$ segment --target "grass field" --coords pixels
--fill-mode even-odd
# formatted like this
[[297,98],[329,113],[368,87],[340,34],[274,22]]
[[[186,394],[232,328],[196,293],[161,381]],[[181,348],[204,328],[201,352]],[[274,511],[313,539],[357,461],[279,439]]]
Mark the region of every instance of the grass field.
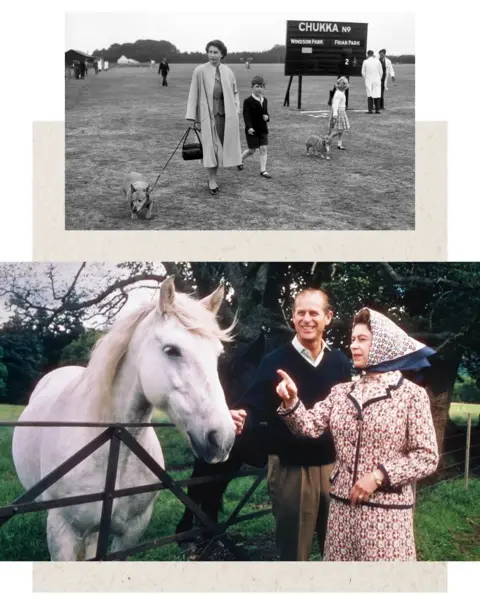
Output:
[[[471,479],[469,490],[465,490],[461,479],[442,483],[419,494],[415,519],[418,559],[431,561],[448,560],[480,560],[480,479]],[[46,512],[20,515],[9,520],[0,530],[0,560],[49,560],[45,537]],[[235,541],[247,549],[252,560],[276,560],[273,517],[269,514],[264,517],[236,525],[230,533]],[[184,508],[169,492],[162,492],[156,502],[152,519],[141,541],[148,541],[158,537],[172,534]],[[0,507],[8,504],[23,491],[17,479],[11,456],[11,444],[12,432],[11,428],[0,428]],[[176,430],[166,428],[159,431],[166,458],[167,466],[192,461],[192,454]],[[253,481],[253,477],[244,477],[231,482],[227,491],[224,504],[223,519],[230,513]],[[131,559],[135,560],[186,560],[186,555],[175,543],[152,550]],[[263,482],[242,513],[247,513],[268,507],[269,501],[265,482]],[[16,421],[23,407],[0,405],[0,421]],[[171,473],[178,479],[189,477],[189,471]],[[215,554],[218,559],[229,558],[218,548]],[[315,546],[311,558],[318,559],[318,552]]]
[[[258,156],[246,159],[244,172],[232,168],[219,170],[220,195],[212,198],[207,189],[205,171],[198,162],[185,162],[178,151],[163,174],[153,195],[156,201],[152,221],[132,221],[121,188],[123,175],[130,170],[142,172],[152,184],[172,153],[186,128],[185,111],[193,65],[172,64],[168,87],[162,87],[157,71],[146,68],[117,68],[83,80],[66,79],[66,188],[65,193],[66,229],[84,230],[91,229],[233,230],[237,229],[296,230],[405,230],[414,228],[415,138],[414,110],[415,88],[414,65],[395,66],[397,78],[386,94],[386,111],[378,115],[367,115],[365,90],[362,78],[351,78],[349,117],[352,129],[344,136],[345,153],[333,148],[331,162],[305,156],[304,142],[310,133],[324,134],[327,130],[328,92],[335,80],[329,77],[303,77],[302,112],[297,111],[297,79],[292,86],[289,107],[282,107],[288,82],[281,64],[257,65],[248,72],[243,65],[233,65],[242,102],[250,93],[249,80],[260,72],[267,80],[266,92],[271,118],[268,169],[274,178],[269,181],[259,177]],[[245,138],[241,119],[241,143],[245,149]]]
[[460,426],[466,426],[468,418],[468,414],[472,414],[472,426],[476,426],[480,427],[480,404],[460,403],[451,403],[450,408],[449,415],[452,420],[456,424]]

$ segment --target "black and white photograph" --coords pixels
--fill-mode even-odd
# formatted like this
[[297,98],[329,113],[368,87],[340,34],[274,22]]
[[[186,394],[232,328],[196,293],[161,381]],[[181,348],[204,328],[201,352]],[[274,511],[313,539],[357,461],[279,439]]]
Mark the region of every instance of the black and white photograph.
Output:
[[414,15],[410,13],[336,12],[319,7],[318,11],[235,13],[184,13],[66,12],[65,59],[65,229],[72,231],[100,230],[249,231],[269,230],[342,231],[411,231],[415,229],[415,68]]

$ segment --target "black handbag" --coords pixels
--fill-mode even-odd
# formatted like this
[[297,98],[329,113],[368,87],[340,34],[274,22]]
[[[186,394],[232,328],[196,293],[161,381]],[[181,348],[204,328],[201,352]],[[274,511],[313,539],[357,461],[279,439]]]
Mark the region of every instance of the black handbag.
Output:
[[[203,150],[201,142],[198,131],[195,127],[189,127],[184,137],[182,149],[182,158],[187,161],[190,160],[199,160],[203,158]],[[198,142],[190,143],[186,142],[189,134],[191,129],[195,132]]]

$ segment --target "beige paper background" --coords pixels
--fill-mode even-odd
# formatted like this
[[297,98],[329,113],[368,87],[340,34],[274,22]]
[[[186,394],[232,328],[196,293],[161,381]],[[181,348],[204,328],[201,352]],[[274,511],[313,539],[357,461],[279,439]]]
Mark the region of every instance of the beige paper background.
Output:
[[[446,145],[447,125],[443,122],[416,122],[416,231],[367,232],[311,231],[274,232],[270,231],[148,231],[64,231],[64,122],[36,122],[33,131],[34,155],[33,260],[40,261],[108,261],[161,259],[167,261],[325,260],[342,261],[442,261],[447,259],[447,149]],[[60,563],[42,562],[33,564],[33,590],[40,592],[238,592],[242,591],[259,592],[447,592],[447,563],[333,563],[322,562],[296,563],[274,562],[251,563],[239,562],[154,562]]]
[[45,562],[33,564],[33,592],[299,592],[447,592],[447,563],[409,562],[400,563],[378,562],[349,563],[319,562],[265,562],[259,563],[237,562],[108,562],[60,563]]
[[416,227],[414,231],[162,231],[65,231],[64,186],[65,165],[64,152],[64,122],[35,122],[33,134],[34,152],[33,261],[124,261],[161,259],[167,261],[246,261],[250,260],[295,261],[315,260],[332,261],[439,261],[447,259],[447,167],[447,122],[416,122]]

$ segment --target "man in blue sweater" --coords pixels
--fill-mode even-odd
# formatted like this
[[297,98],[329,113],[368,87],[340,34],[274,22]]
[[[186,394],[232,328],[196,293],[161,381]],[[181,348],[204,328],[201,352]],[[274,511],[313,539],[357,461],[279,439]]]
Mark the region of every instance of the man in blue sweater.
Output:
[[293,306],[293,318],[296,334],[292,342],[279,347],[264,358],[259,368],[254,382],[231,412],[238,434],[263,420],[268,423],[266,434],[268,450],[268,484],[276,526],[276,538],[280,561],[307,561],[311,553],[313,537],[316,531],[321,553],[323,549],[328,514],[329,494],[329,480],[335,457],[333,442],[329,434],[313,439],[293,435],[275,412],[280,402],[275,390],[279,380],[277,370],[282,369],[291,375],[298,387],[299,397],[308,409],[326,397],[333,386],[351,379],[351,365],[347,357],[340,351],[330,348],[323,339],[324,330],[331,323],[333,312],[327,294],[320,289],[305,289],[296,296]]

